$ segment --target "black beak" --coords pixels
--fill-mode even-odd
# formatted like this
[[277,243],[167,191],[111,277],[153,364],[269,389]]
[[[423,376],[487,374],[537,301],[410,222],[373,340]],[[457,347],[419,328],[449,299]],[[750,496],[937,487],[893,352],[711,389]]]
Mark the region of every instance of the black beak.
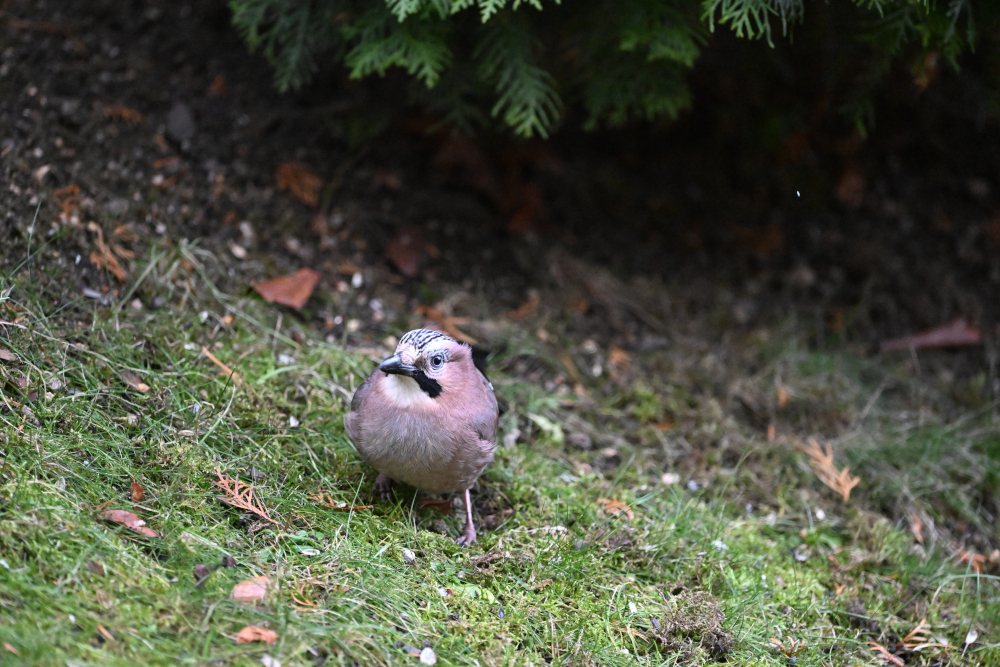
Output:
[[389,374],[397,374],[411,377],[418,370],[412,366],[405,365],[397,354],[380,363],[379,370]]

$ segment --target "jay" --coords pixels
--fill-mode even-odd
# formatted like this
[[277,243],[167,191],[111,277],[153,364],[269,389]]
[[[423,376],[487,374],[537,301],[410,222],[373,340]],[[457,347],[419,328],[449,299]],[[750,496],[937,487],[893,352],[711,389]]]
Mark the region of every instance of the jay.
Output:
[[398,481],[434,494],[463,491],[467,524],[457,542],[463,546],[472,544],[477,538],[472,516],[472,506],[469,491],[484,469],[494,459],[499,413],[493,387],[473,358],[472,349],[442,333],[426,329],[416,329],[405,334],[399,341],[394,355],[383,361],[356,391],[344,423],[347,434],[361,457],[379,473],[375,483],[375,490],[384,499],[389,499],[393,482]]

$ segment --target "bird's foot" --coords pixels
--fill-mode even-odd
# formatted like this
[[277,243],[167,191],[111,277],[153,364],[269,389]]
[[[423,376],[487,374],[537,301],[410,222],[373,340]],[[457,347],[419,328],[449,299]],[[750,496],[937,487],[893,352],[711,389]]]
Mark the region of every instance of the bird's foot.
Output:
[[472,504],[470,494],[468,488],[464,492],[464,500],[466,516],[466,525],[462,535],[455,541],[462,547],[468,546],[474,543],[477,539],[477,535],[473,521],[472,512]]
[[373,494],[377,495],[382,501],[389,501],[393,499],[393,493],[392,489],[393,485],[393,480],[387,476],[379,473],[375,481],[373,487]]
[[472,523],[468,523],[465,528],[462,535],[456,539],[456,543],[460,546],[465,547],[474,543],[477,539],[477,533],[473,524]]

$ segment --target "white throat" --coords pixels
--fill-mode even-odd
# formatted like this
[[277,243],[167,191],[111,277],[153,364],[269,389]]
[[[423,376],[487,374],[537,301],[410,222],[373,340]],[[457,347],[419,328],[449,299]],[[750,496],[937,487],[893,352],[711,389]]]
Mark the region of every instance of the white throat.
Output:
[[433,401],[419,386],[416,381],[409,377],[395,374],[389,374],[381,385],[383,392],[390,402],[397,407],[409,408],[419,406],[428,406],[433,405]]

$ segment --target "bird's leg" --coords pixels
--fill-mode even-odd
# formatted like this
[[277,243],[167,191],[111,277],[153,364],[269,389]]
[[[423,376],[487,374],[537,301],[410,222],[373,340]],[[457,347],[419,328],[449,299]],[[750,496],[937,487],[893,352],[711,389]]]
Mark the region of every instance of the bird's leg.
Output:
[[467,488],[464,492],[464,498],[467,522],[462,535],[456,541],[459,545],[464,546],[470,545],[476,541],[477,535],[472,516],[472,505],[469,491]]
[[373,485],[373,493],[379,496],[382,501],[388,501],[392,499],[393,495],[392,489],[393,485],[393,480],[387,476],[381,473],[379,473]]

